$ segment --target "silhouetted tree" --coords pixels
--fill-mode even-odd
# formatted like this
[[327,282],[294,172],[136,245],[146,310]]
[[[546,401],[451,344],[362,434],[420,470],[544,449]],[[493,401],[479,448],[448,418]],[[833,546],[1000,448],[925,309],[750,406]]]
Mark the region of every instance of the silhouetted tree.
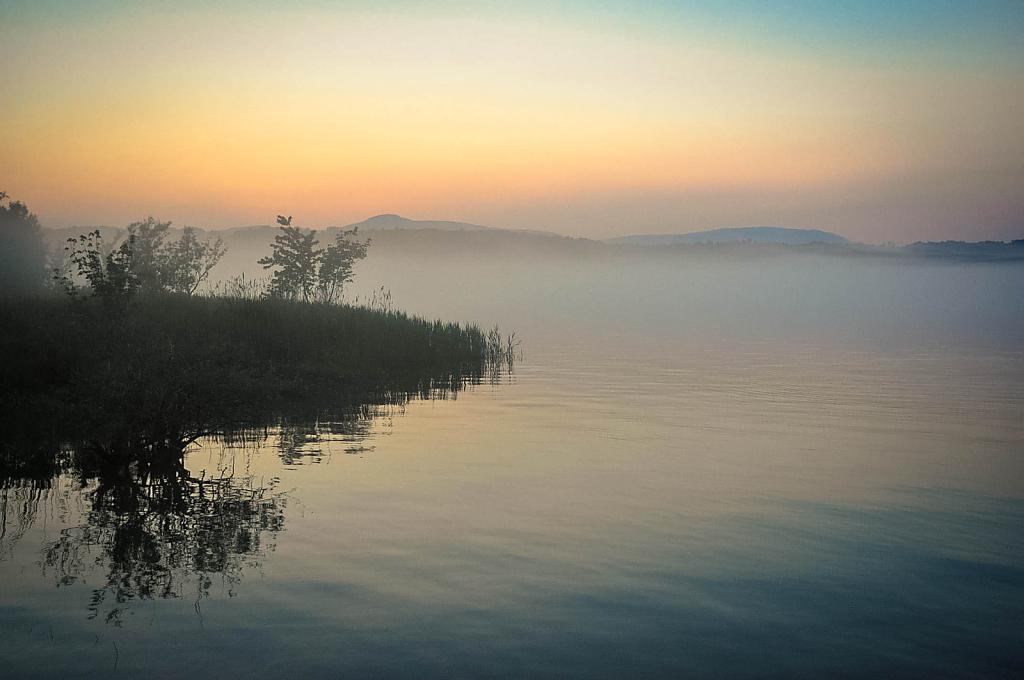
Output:
[[337,236],[334,243],[323,250],[320,260],[320,265],[318,275],[317,298],[319,302],[332,303],[339,301],[345,284],[353,280],[355,262],[366,257],[369,242],[354,240],[358,232],[358,227],[340,232]]
[[127,227],[127,240],[133,240],[131,268],[136,278],[140,290],[149,292],[163,290],[170,276],[166,241],[171,222],[160,222],[149,216],[146,220],[133,223]]
[[291,225],[292,217],[277,215],[277,221],[280,226],[280,232],[271,244],[272,254],[257,261],[266,269],[275,268],[271,282],[271,294],[286,299],[299,299],[310,302],[316,287],[319,255],[318,242],[313,229],[307,232]]
[[194,294],[213,268],[226,253],[226,249],[221,238],[209,239],[202,241],[196,238],[194,227],[185,227],[182,237],[176,242],[169,244],[166,253],[166,280],[164,285],[171,291],[190,295]]
[[106,250],[98,230],[68,241],[64,266],[56,271],[54,278],[69,295],[76,296],[80,293],[79,285],[83,280],[95,295],[111,302],[122,302],[136,292],[154,292],[163,291],[193,295],[227,250],[220,238],[201,241],[196,237],[194,228],[187,226],[178,242],[166,240],[171,222],[159,222],[151,217],[143,221],[132,223],[127,229],[127,236],[116,249]]
[[29,211],[26,205],[18,201],[9,201],[6,193],[0,190],[0,294],[17,294],[42,289],[46,282],[46,251],[37,217]]
[[84,279],[94,296],[99,298],[112,307],[122,308],[139,287],[139,280],[133,269],[135,237],[131,235],[115,249],[109,250],[104,247],[102,236],[98,229],[88,234],[69,239],[65,247],[66,261],[64,268],[55,272],[54,277],[63,290],[71,297],[78,297],[81,291],[77,281]]
[[319,248],[315,230],[304,231],[291,225],[292,218],[279,215],[276,220],[280,226],[280,232],[271,245],[272,254],[258,261],[266,269],[274,268],[270,294],[288,299],[295,299],[325,303],[334,303],[340,301],[344,286],[353,279],[355,261],[366,257],[369,242],[354,241],[357,229],[343,231],[336,236],[334,243],[324,248]]

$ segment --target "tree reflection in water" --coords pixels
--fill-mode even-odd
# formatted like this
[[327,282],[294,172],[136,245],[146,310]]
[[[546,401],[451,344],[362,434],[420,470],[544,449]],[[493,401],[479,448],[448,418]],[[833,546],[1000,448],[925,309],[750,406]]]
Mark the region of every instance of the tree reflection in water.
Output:
[[[89,616],[120,626],[133,601],[163,598],[195,598],[196,611],[214,584],[221,584],[232,597],[246,570],[256,569],[275,547],[277,533],[284,529],[288,498],[277,477],[266,478],[251,472],[252,457],[269,442],[275,442],[279,457],[287,465],[321,461],[337,444],[344,453],[362,452],[374,419],[387,418],[405,405],[357,405],[331,417],[279,419],[275,425],[210,431],[192,427],[192,433],[169,436],[162,422],[159,436],[139,434],[126,439],[32,447],[8,441],[0,445],[0,560],[7,558],[38,517],[54,515],[71,525],[44,543],[39,562],[43,575],[61,586],[98,582],[88,602]],[[224,455],[213,457],[215,470],[191,469],[185,464],[198,439],[206,446],[223,446]]]
[[[316,389],[269,398],[259,388],[227,390],[231,398],[218,403],[189,398],[172,383],[155,380],[145,383],[144,398],[130,400],[87,384],[74,399],[60,393],[40,395],[26,401],[20,393],[0,391],[0,453],[0,560],[9,559],[39,517],[57,517],[65,527],[56,539],[45,539],[39,563],[43,574],[61,586],[95,584],[88,606],[89,616],[120,626],[133,601],[163,598],[195,598],[196,607],[218,581],[232,597],[246,570],[258,567],[276,545],[276,534],[284,529],[287,498],[277,478],[265,479],[250,472],[249,457],[272,440],[285,466],[321,461],[335,451],[351,454],[367,453],[371,423],[390,420],[412,399],[454,399],[467,384],[476,384],[503,366],[496,362],[464,372],[462,366],[432,374],[407,376],[365,389]],[[198,443],[224,446],[223,462],[213,471],[187,468],[188,452]]]
[[284,527],[285,494],[277,489],[278,479],[265,480],[248,473],[240,474],[228,467],[214,472],[191,473],[184,465],[185,442],[150,449],[145,456],[128,455],[126,450],[114,452],[96,447],[63,454],[64,474],[73,477],[80,488],[70,488],[57,476],[48,483],[3,485],[3,536],[8,546],[23,535],[39,511],[39,500],[49,491],[65,505],[78,495],[84,502],[81,525],[62,530],[58,538],[44,545],[40,562],[44,574],[52,576],[59,587],[92,580],[97,572],[104,573],[88,604],[89,616],[119,625],[130,602],[140,599],[195,597],[197,602],[208,595],[212,583],[219,577],[231,596],[245,569],[258,566],[267,553],[274,549],[274,535]]
[[88,495],[90,505],[84,525],[62,531],[58,539],[43,548],[43,570],[51,572],[59,585],[75,583],[91,569],[102,567],[106,570],[105,582],[93,591],[89,606],[90,619],[102,616],[107,622],[119,624],[127,602],[138,599],[196,596],[197,600],[208,595],[213,578],[218,575],[230,589],[241,580],[243,568],[258,565],[262,557],[273,548],[273,535],[284,527],[285,495],[275,490],[276,479],[260,483],[251,475],[238,476],[226,470],[194,476],[183,465],[183,452],[171,452],[147,461],[105,463]]

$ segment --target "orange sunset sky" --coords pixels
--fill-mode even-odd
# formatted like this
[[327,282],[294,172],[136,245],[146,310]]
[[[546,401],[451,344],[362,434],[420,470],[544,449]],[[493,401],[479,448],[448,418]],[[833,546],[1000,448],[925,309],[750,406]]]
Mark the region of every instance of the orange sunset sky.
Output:
[[1024,237],[1024,2],[862,3],[840,10],[817,3],[333,3],[0,2],[0,74],[4,83],[0,116],[0,189],[29,204],[47,226],[123,224],[147,215],[210,228],[266,223],[283,211],[309,226],[349,223],[382,212],[594,237],[759,225],[822,228],[867,242]]

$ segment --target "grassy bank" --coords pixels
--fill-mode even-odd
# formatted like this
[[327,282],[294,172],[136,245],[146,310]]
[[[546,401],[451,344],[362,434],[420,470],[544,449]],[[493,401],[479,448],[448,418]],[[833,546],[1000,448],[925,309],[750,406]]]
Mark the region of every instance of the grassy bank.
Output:
[[500,339],[475,327],[421,319],[398,312],[270,299],[259,300],[156,294],[134,297],[124,310],[112,311],[95,299],[73,300],[51,297],[0,301],[0,351],[6,360],[0,366],[0,404],[8,433],[27,423],[47,422],[57,438],[74,429],[89,437],[113,442],[146,431],[148,440],[175,439],[206,431],[264,423],[280,415],[310,416],[363,403],[397,403],[414,394],[429,395],[458,389],[465,381],[476,379],[503,356]]

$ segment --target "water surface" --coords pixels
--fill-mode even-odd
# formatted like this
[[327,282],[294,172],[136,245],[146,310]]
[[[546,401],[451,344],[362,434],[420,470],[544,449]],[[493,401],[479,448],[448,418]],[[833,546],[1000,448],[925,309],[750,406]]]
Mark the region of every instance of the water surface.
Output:
[[414,262],[371,262],[361,276],[367,289],[386,279],[399,305],[428,315],[501,323],[525,337],[525,359],[512,374],[444,398],[376,408],[342,422],[294,423],[241,445],[206,438],[190,448],[179,467],[25,476],[4,481],[0,549],[0,665],[7,677],[124,675],[289,677],[355,675],[411,677],[948,676],[1011,677],[1024,668],[1024,266],[900,264],[819,259],[658,264],[538,262],[526,267],[498,258],[443,267]]

